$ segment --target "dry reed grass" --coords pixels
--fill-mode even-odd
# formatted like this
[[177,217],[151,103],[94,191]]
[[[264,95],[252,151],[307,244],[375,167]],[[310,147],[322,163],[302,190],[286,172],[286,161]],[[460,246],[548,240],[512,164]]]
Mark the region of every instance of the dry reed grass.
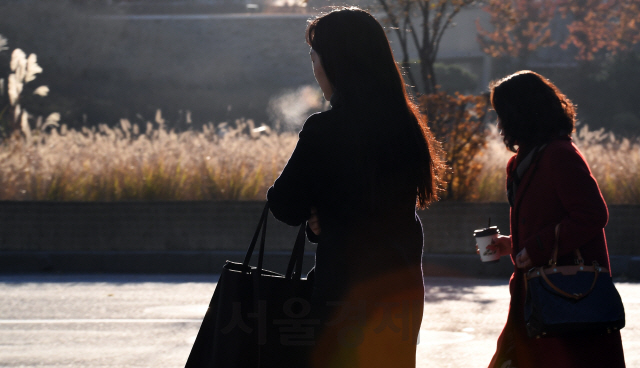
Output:
[[[296,133],[276,133],[263,126],[255,128],[251,120],[238,120],[235,125],[223,123],[205,125],[201,131],[174,132],[164,128],[162,119],[158,117],[156,125],[148,122],[144,132],[124,119],[119,128],[110,128],[104,125],[92,130],[86,128],[81,131],[68,130],[64,127],[26,132],[27,139],[17,134],[0,145],[0,200],[109,201],[136,200],[236,200],[264,199],[266,191],[283,168],[297,141]],[[584,126],[574,134],[574,140],[587,159],[605,197],[609,204],[640,204],[640,141],[616,138],[611,132],[593,131]],[[476,201],[487,202],[505,202],[505,166],[512,153],[507,151],[495,127],[490,127],[486,148],[474,159],[483,166],[474,188]]]
[[[592,132],[585,124],[573,134],[573,140],[585,157],[599,185],[607,204],[640,204],[640,139],[617,138],[612,132],[606,132],[602,129]],[[513,154],[505,148],[496,128],[492,126],[489,131],[486,148],[475,158],[483,167],[477,181],[478,201],[487,202],[506,202],[505,190],[506,170],[506,163]]]
[[28,139],[15,135],[0,146],[0,200],[103,201],[144,200],[212,200],[264,199],[267,188],[275,179],[284,166],[297,141],[297,137],[294,133],[271,134],[267,127],[254,128],[252,121],[237,120],[235,127],[224,123],[217,126],[207,125],[200,131],[173,132],[164,128],[160,118],[160,124],[147,123],[146,132],[141,132],[139,127],[123,120],[120,128],[112,128],[102,125],[97,129],[67,130],[64,126],[46,133],[39,131],[29,132]]

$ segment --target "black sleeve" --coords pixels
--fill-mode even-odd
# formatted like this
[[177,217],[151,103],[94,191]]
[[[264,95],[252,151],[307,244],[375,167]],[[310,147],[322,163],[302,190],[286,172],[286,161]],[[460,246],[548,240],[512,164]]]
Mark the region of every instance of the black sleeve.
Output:
[[309,117],[300,133],[298,142],[287,164],[278,178],[267,193],[267,198],[271,211],[275,218],[292,226],[298,226],[309,218],[311,205],[313,205],[311,195],[315,182],[315,170],[319,144],[318,114]]

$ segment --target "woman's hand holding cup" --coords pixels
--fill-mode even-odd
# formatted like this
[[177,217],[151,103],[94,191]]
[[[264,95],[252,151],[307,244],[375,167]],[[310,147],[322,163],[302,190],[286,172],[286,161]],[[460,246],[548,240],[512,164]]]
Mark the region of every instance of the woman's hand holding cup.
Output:
[[493,238],[491,244],[487,245],[487,249],[495,251],[501,256],[507,256],[511,254],[511,236],[498,235],[497,238]]
[[501,256],[498,254],[497,250],[488,248],[499,236],[499,231],[496,226],[488,226],[490,227],[475,230],[474,235],[476,242],[477,253],[480,255],[482,262],[498,262]]

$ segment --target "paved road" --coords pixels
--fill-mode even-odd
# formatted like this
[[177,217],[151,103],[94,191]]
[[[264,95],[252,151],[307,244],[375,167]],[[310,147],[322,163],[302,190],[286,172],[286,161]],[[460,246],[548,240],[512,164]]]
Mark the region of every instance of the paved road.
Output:
[[[7,367],[183,367],[210,297],[215,287],[216,276],[182,276],[108,275],[64,276],[39,275],[35,276],[0,276],[0,367]],[[428,291],[418,353],[419,367],[486,367],[495,349],[495,341],[506,319],[508,303],[506,280],[484,280],[441,278],[426,278]],[[627,326],[622,332],[628,367],[640,367],[640,284],[617,283],[627,310]]]

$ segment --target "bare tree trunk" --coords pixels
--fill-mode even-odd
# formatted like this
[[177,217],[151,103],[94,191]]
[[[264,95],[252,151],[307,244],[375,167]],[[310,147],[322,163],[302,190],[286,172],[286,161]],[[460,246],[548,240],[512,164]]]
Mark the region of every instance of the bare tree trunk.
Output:
[[[454,17],[458,14],[461,9],[474,3],[474,0],[466,0],[454,2],[447,0],[378,0],[384,11],[399,40],[403,54],[402,65],[405,69],[409,83],[416,87],[415,77],[411,72],[409,62],[408,44],[409,38],[417,51],[420,61],[419,79],[422,83],[422,93],[429,94],[437,92],[437,83],[435,75],[434,65],[442,36]],[[419,23],[416,18],[411,18],[412,13],[420,18]]]
[[437,86],[433,59],[430,52],[426,51],[421,56],[421,74],[423,85],[423,89],[425,94],[429,94],[437,92]]

